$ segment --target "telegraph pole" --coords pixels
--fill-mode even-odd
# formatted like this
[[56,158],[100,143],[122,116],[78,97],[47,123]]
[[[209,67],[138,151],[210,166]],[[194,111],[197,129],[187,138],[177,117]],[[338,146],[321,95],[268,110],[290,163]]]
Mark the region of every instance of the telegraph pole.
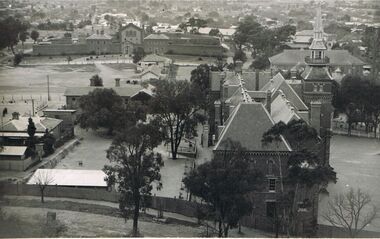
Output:
[[49,75],[47,75],[47,83],[48,97],[48,101],[52,100],[51,99],[50,97],[50,93],[49,80]]
[[34,101],[34,99],[31,99],[32,103],[32,116],[35,116]]

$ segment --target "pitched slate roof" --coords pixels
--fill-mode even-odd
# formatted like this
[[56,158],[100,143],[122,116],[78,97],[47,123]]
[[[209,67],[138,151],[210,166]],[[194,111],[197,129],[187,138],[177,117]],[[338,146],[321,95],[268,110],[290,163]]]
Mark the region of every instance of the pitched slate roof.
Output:
[[[241,78],[244,80],[245,84],[245,88],[249,91],[255,90],[256,88],[256,72],[251,71],[247,71],[242,73]],[[240,82],[238,78],[235,74],[234,72],[226,72],[226,77],[224,81],[223,85],[236,85],[240,84]],[[270,76],[270,72],[259,71],[259,88],[266,84],[269,80],[271,78]]]
[[[308,50],[287,49],[283,51],[283,52],[269,58],[270,62],[275,65],[293,66],[300,62],[301,66],[306,66],[305,57],[310,55],[310,51]],[[356,65],[364,65],[364,62],[358,58],[352,55],[346,50],[326,50],[325,55],[330,58],[330,65],[335,66],[341,66],[345,65],[349,66]]]
[[265,92],[269,90],[272,92],[272,99],[276,99],[274,98],[279,94],[279,90],[281,90],[283,94],[284,93],[286,97],[294,106],[298,111],[306,111],[309,109],[308,108],[297,93],[295,92],[293,88],[289,85],[281,74],[282,73],[277,73],[270,81],[260,90]]
[[331,80],[333,79],[327,67],[313,67],[307,66],[303,73],[301,75],[303,79],[308,80]]
[[261,103],[251,102],[253,103],[240,103],[235,109],[229,118],[224,129],[221,134],[217,144],[214,148],[214,151],[222,151],[226,149],[222,142],[226,141],[228,139],[239,142],[247,151],[254,152],[260,152],[264,151],[268,152],[275,151],[292,151],[289,145],[282,136],[282,142],[264,145],[261,140],[264,133],[274,125],[274,123],[269,114]]
[[[129,97],[135,94],[144,88],[140,85],[136,84],[128,84],[128,85],[121,87],[107,87],[108,89],[112,89],[120,96],[125,97]],[[95,89],[101,89],[105,87],[98,87],[88,86],[86,87],[70,87],[66,88],[64,95],[65,96],[81,96],[89,94],[89,93]]]
[[[36,128],[36,132],[45,132],[46,129],[51,130],[57,127],[62,121],[63,120],[53,118],[43,117],[31,117],[34,123]],[[29,117],[19,117],[19,119],[14,119],[4,124],[2,128],[2,131],[15,132],[23,131],[27,131]]]
[[287,100],[285,95],[283,94],[279,94],[273,101],[272,99],[271,108],[271,116],[274,122],[277,123],[281,121],[287,124],[289,122],[293,119],[299,119],[301,118],[297,115],[295,107],[293,106],[291,102]]

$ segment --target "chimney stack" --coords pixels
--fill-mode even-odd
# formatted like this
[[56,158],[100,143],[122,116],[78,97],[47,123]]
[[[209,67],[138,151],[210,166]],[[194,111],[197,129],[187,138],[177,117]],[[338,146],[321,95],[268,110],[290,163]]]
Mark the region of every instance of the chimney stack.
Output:
[[266,108],[269,113],[270,115],[271,113],[271,108],[272,98],[272,94],[270,90],[269,89],[266,93]]
[[21,115],[17,112],[13,112],[12,115],[12,120],[19,120],[19,115]]
[[120,78],[115,78],[115,87],[120,87]]

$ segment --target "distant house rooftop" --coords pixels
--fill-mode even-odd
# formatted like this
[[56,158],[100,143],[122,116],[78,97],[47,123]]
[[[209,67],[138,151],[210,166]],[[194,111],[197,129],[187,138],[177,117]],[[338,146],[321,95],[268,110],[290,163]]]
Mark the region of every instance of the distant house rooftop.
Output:
[[[52,118],[45,117],[41,117],[35,116],[37,117],[31,117],[34,123],[36,128],[36,132],[45,132],[46,129],[51,130],[57,127],[62,121],[63,120]],[[21,117],[21,116],[17,119],[13,119],[10,121],[4,124],[2,128],[2,131],[11,132],[16,132],[20,131],[22,132],[26,132],[28,127],[29,122],[28,121],[30,117]]]
[[41,178],[50,179],[46,181],[48,181],[48,185],[68,186],[83,187],[107,187],[107,184],[105,180],[106,174],[101,170],[84,170],[62,169],[37,169],[36,171],[26,184],[34,184],[38,183],[38,179]]

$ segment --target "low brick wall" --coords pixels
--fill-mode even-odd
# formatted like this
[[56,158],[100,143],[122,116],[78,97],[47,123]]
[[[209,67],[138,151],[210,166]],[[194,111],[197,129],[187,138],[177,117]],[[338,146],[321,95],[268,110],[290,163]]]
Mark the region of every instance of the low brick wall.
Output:
[[[341,228],[328,225],[324,225],[320,224],[318,226],[318,230],[317,235],[318,237],[337,238],[348,238],[349,236],[348,232]],[[359,235],[358,237],[365,238],[380,238],[380,232],[366,231],[362,231]]]

